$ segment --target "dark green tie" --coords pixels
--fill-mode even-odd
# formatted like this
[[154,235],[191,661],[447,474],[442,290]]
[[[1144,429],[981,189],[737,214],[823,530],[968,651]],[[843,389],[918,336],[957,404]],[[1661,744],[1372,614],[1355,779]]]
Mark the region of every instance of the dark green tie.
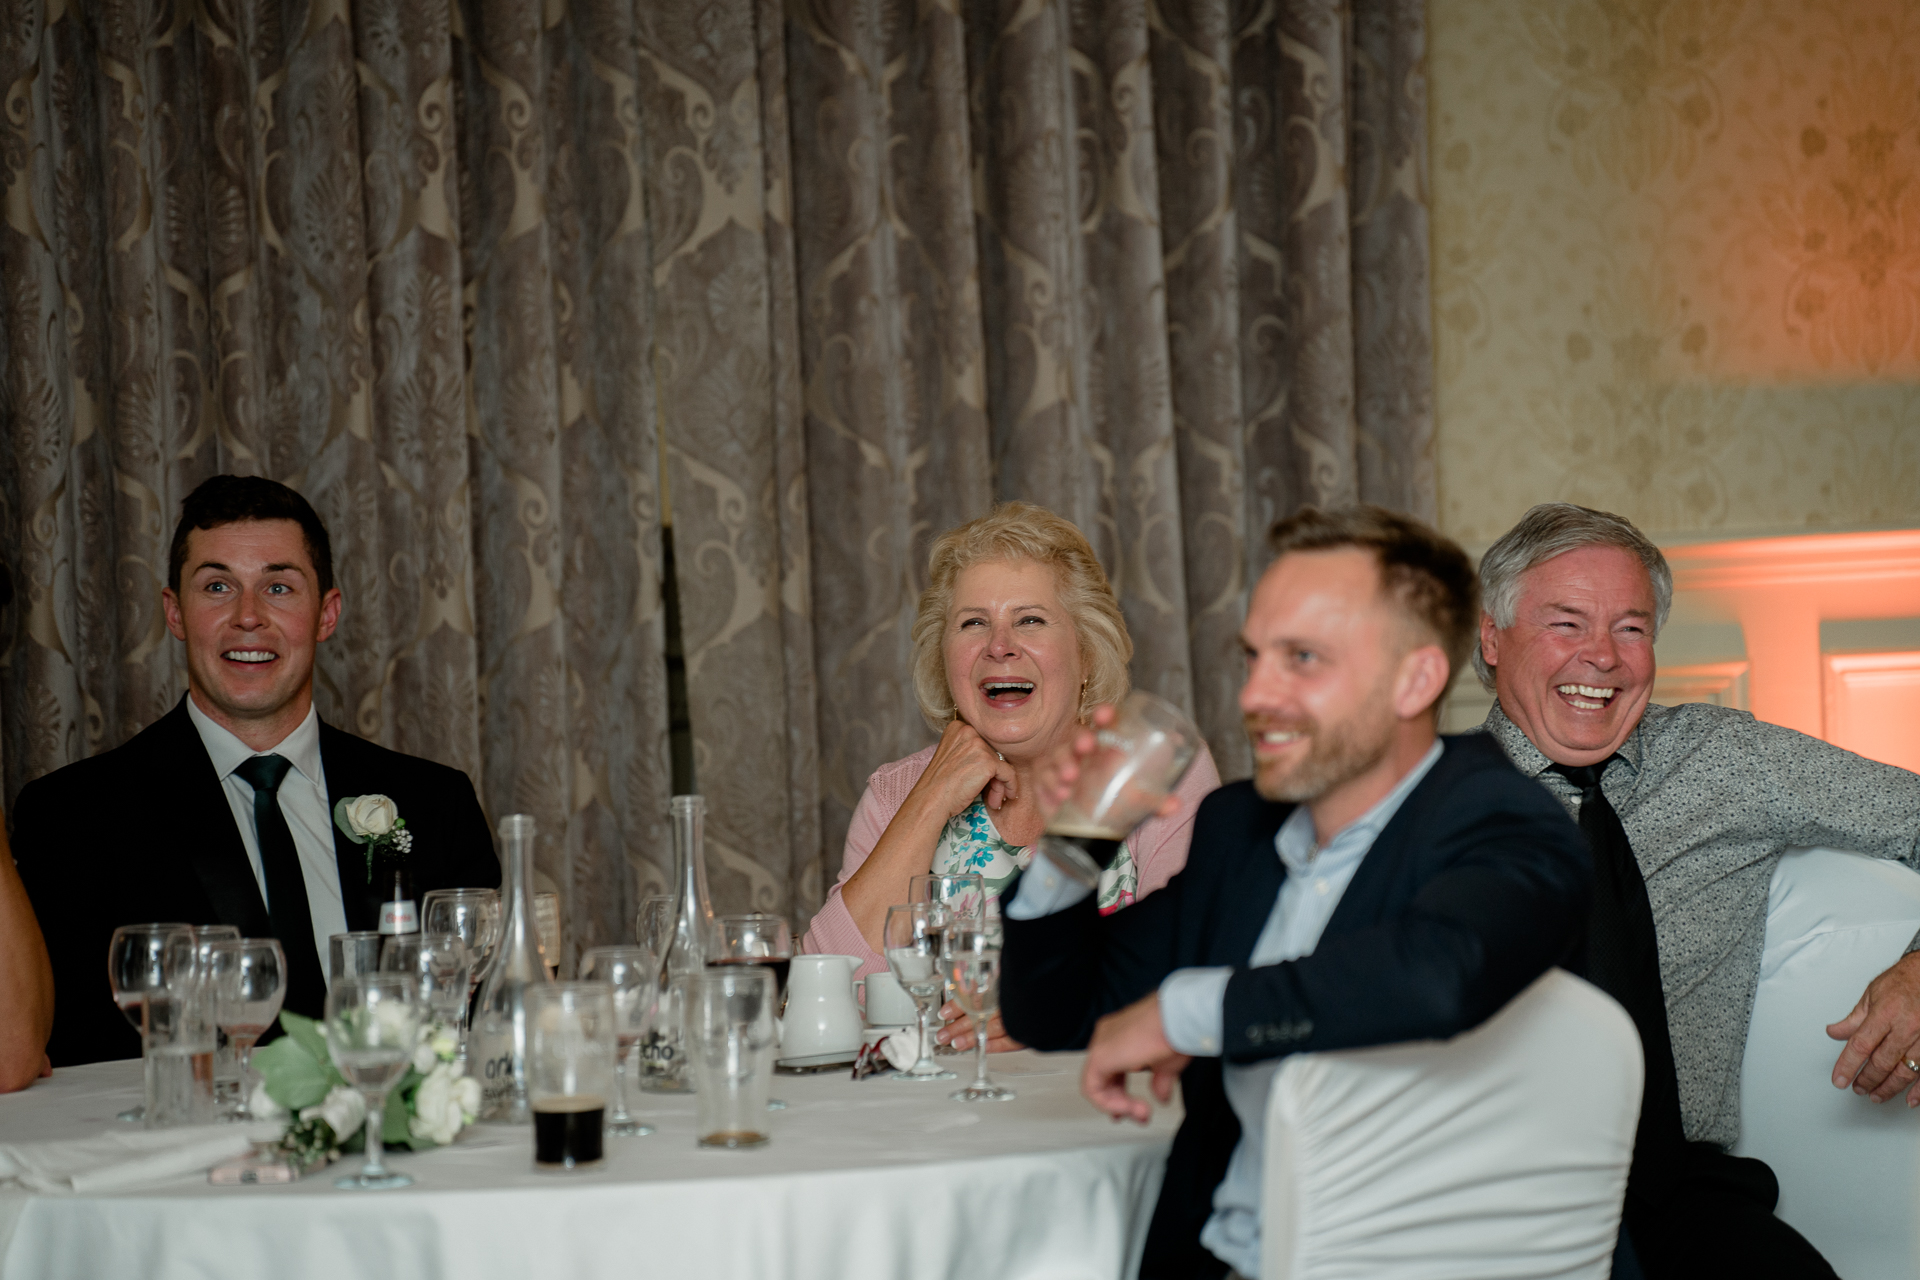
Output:
[[313,1018],[323,1017],[326,988],[324,970],[318,961],[304,877],[294,841],[276,794],[292,763],[281,755],[252,756],[233,771],[254,789],[254,815],[257,842],[266,888],[268,915],[288,964],[288,985],[283,1007]]

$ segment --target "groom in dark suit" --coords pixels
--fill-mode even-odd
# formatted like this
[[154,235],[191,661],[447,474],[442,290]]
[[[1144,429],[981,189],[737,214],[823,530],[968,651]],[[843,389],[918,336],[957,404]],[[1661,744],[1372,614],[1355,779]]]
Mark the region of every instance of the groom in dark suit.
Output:
[[173,710],[122,746],[56,771],[22,788],[14,809],[13,851],[47,940],[56,979],[55,1023],[48,1051],[54,1066],[140,1055],[140,1041],[111,998],[104,964],[112,930],[121,924],[157,921],[236,924],[245,937],[277,937],[286,952],[289,973],[285,1009],[319,1017],[324,1000],[328,934],[376,928],[382,889],[369,873],[366,850],[339,830],[332,815],[341,799],[383,794],[393,801],[412,843],[402,856],[415,898],[436,887],[499,885],[500,867],[470,779],[458,770],[383,748],[320,722],[311,700],[316,646],[333,634],[342,609],[327,532],[304,497],[267,479],[222,475],[206,481],[187,498],[174,536],[163,603],[169,630],[186,644],[189,690]]
[[[1126,1091],[1126,1072],[1149,1069],[1162,1102],[1178,1077],[1187,1116],[1175,1139],[1139,1274],[1145,1279],[1258,1275],[1265,1104],[1274,1072],[1286,1054],[1452,1036],[1481,1023],[1575,946],[1591,882],[1582,837],[1563,809],[1481,736],[1437,738],[1436,705],[1472,643],[1479,616],[1473,567],[1459,547],[1422,525],[1376,507],[1307,510],[1277,525],[1270,536],[1277,556],[1256,587],[1242,634],[1248,669],[1240,700],[1256,763],[1256,778],[1216,790],[1199,808],[1186,867],[1162,890],[1111,916],[1038,857],[1005,903],[1003,1018],[1010,1036],[1037,1049],[1088,1048],[1082,1091],[1109,1115],[1146,1120],[1149,1104]],[[1058,804],[1076,770],[1067,760],[1042,785],[1042,805]]]

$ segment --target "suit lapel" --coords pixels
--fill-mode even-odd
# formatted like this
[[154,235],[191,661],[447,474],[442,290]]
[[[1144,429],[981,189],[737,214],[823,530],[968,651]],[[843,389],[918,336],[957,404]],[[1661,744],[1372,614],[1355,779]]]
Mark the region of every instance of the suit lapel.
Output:
[[1443,754],[1409,795],[1373,843],[1355,873],[1327,925],[1325,935],[1332,936],[1377,923],[1396,882],[1406,871],[1405,863],[1416,835],[1425,824],[1423,816],[1433,797],[1446,793],[1461,765],[1461,754],[1450,741],[1443,738]]
[[1273,838],[1294,807],[1290,804],[1258,803],[1252,811],[1244,839],[1239,842],[1239,861],[1226,875],[1232,891],[1220,897],[1224,908],[1217,919],[1212,949],[1215,963],[1246,964],[1271,915],[1285,876],[1285,868],[1277,854]]
[[[329,818],[341,799],[380,791],[380,781],[366,777],[363,754],[356,749],[358,739],[331,727],[323,720],[320,724],[321,757],[327,785]],[[371,931],[378,926],[378,910],[368,878],[364,847],[349,840],[335,824],[331,824],[336,866],[349,931]]]
[[230,821],[209,823],[186,842],[185,857],[213,905],[219,922],[239,926],[244,937],[272,937],[272,927],[241,833],[231,820],[232,810],[223,785],[187,711],[185,696],[157,727],[162,730],[155,770],[162,782],[160,794],[182,805],[182,812],[227,814]]

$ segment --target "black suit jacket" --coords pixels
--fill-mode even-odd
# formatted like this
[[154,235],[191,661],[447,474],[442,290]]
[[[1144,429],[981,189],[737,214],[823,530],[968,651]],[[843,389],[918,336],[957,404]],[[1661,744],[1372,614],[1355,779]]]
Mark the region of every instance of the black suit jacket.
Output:
[[[55,979],[55,1022],[48,1050],[54,1066],[140,1056],[140,1038],[113,1003],[106,975],[106,949],[115,926],[152,921],[237,925],[245,937],[274,936],[268,913],[229,803],[183,699],[171,712],[118,748],[71,764],[23,787],[13,810],[13,852],[47,942]],[[499,886],[501,873],[488,825],[469,778],[459,770],[381,747],[321,723],[320,748],[331,808],[340,798],[378,792],[392,797],[414,838],[407,860],[416,899],[435,887]],[[378,925],[376,890],[368,883],[363,849],[334,829],[334,845],[348,929],[369,931]],[[306,939],[282,939],[283,945],[314,945]]]
[[1195,1058],[1181,1077],[1186,1118],[1175,1138],[1139,1275],[1145,1280],[1223,1275],[1227,1267],[1198,1243],[1241,1129],[1224,1093],[1222,1062],[1248,1063],[1302,1051],[1332,1050],[1451,1036],[1481,1023],[1545,970],[1570,954],[1581,935],[1590,892],[1589,860],[1579,830],[1545,789],[1518,773],[1488,735],[1445,737],[1443,754],[1376,839],[1348,886],[1313,953],[1295,961],[1245,968],[1286,875],[1273,838],[1294,805],[1264,802],[1248,781],[1227,785],[1208,796],[1199,809],[1186,866],[1164,889],[1104,918],[1089,897],[1072,908],[1032,921],[1006,919],[1002,1013],[1011,1037],[1047,1051],[1086,1047],[1097,1019],[1152,993],[1172,970],[1196,966],[1235,966],[1224,1000],[1223,1058]]

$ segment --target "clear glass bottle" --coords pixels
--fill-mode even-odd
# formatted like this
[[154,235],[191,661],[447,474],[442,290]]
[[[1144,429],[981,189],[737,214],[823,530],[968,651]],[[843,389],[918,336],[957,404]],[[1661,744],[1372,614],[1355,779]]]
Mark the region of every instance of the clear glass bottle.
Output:
[[535,821],[531,815],[517,814],[503,818],[497,828],[505,857],[499,942],[480,990],[474,1018],[474,1045],[469,1067],[482,1086],[481,1120],[530,1123],[531,1111],[527,1090],[527,987],[550,982],[540,947],[535,919],[532,873]]
[[703,971],[713,944],[715,925],[704,865],[704,797],[684,794],[671,799],[675,868],[676,925],[664,966],[660,1013],[654,1033],[642,1048],[642,1089],[654,1092],[688,1092],[693,1087],[684,1052],[683,1022],[676,979]]

